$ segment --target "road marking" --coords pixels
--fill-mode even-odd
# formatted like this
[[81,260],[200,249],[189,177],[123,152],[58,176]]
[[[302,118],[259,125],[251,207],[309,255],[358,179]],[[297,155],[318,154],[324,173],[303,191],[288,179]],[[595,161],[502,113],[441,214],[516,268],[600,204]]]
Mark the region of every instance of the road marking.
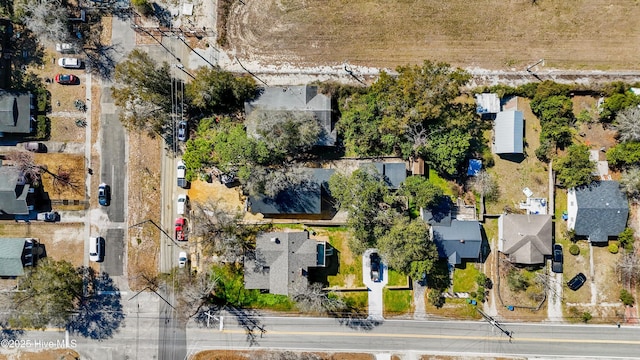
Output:
[[[580,343],[609,344],[640,345],[640,341],[630,340],[609,340],[587,339],[568,339],[546,338],[527,338],[515,337],[511,339],[504,337],[499,338],[486,336],[450,335],[405,334],[371,333],[332,332],[313,332],[283,331],[267,330],[265,335],[306,335],[319,336],[342,337],[363,337],[394,338],[441,339],[468,340],[510,342],[525,342]],[[229,334],[246,334],[246,330],[223,330],[222,333]]]

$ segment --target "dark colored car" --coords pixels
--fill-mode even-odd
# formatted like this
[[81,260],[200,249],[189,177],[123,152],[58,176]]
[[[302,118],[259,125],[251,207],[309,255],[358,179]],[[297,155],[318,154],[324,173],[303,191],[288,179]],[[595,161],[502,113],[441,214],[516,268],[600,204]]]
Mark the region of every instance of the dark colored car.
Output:
[[110,202],[110,186],[104,183],[99,184],[98,193],[98,200],[100,205],[105,206],[109,206]]
[[370,269],[371,280],[375,282],[380,282],[381,280],[380,272],[381,262],[378,253],[374,252],[370,254]]
[[552,266],[552,271],[555,273],[562,273],[563,271],[563,249],[561,245],[559,244],[555,244],[553,249]]
[[177,137],[179,141],[186,141],[187,137],[187,122],[185,121],[180,121],[178,124],[178,132]]
[[74,75],[68,74],[57,74],[55,77],[55,81],[60,84],[75,84],[79,83],[79,78]]
[[574,291],[575,291],[582,287],[586,281],[586,277],[583,273],[579,273],[573,277],[567,284],[570,289]]

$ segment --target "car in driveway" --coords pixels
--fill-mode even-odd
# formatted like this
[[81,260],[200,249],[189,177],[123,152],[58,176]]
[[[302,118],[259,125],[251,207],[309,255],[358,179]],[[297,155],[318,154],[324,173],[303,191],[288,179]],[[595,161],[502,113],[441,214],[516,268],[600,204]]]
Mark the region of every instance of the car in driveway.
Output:
[[180,218],[176,218],[175,225],[175,236],[176,240],[181,241],[185,241],[186,239],[185,233],[186,227],[186,219],[182,217],[178,217]]
[[178,195],[177,202],[177,206],[176,210],[178,215],[184,215],[186,210],[188,200],[186,195],[182,194],[180,195]]
[[47,222],[56,222],[60,221],[60,215],[58,212],[52,211],[50,212],[46,212],[38,213],[37,216],[37,220]]
[[188,130],[187,122],[185,121],[181,121],[178,123],[178,127],[177,136],[178,140],[183,142],[186,141],[187,137],[187,128]]
[[574,291],[578,290],[579,289],[583,286],[586,281],[586,276],[582,273],[578,273],[578,274],[574,276],[571,280],[569,280],[567,284],[570,289]]
[[370,276],[372,281],[376,282],[380,282],[381,280],[381,274],[380,270],[381,268],[381,262],[379,254],[377,252],[373,252],[369,255],[370,259]]
[[79,79],[77,76],[70,74],[57,74],[55,77],[55,81],[60,84],[67,85],[79,84]]
[[101,183],[98,188],[98,201],[100,205],[105,206],[109,206],[111,197],[110,186],[105,183]]
[[75,49],[73,44],[71,43],[56,43],[55,48],[57,52],[64,53],[75,53]]
[[561,245],[559,244],[555,244],[553,248],[552,265],[552,271],[555,273],[562,273],[563,271],[563,249]]
[[47,148],[45,144],[38,142],[27,142],[22,144],[25,150],[38,153],[46,153],[48,149]]
[[78,69],[82,67],[82,62],[80,59],[76,58],[62,58],[58,59],[58,64],[60,67],[74,69]]
[[180,268],[184,268],[187,262],[187,256],[186,252],[183,251],[179,253],[178,260],[178,267]]

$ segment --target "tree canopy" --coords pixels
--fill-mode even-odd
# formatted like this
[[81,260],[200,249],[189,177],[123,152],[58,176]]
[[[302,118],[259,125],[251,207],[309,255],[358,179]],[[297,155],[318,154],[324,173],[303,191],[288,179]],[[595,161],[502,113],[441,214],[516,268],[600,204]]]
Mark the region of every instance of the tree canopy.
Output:
[[172,109],[172,79],[168,62],[159,64],[145,52],[135,49],[128,54],[127,59],[117,65],[115,71],[115,80],[117,84],[111,90],[116,105],[123,109],[120,118],[126,128],[133,130],[145,131],[152,135],[165,133],[171,128],[170,117]]
[[421,66],[411,65],[397,67],[398,76],[394,77],[384,72],[365,94],[357,93],[346,102],[338,128],[343,137],[348,153],[364,156],[375,156],[395,153],[407,157],[420,150],[426,136],[436,131],[447,131],[461,125],[451,126],[456,121],[464,122],[463,131],[473,128],[468,122],[477,120],[471,108],[457,103],[456,99],[460,94],[460,87],[467,83],[470,78],[469,74],[459,69],[452,69],[448,64],[425,61]]
[[83,294],[83,282],[82,273],[70,263],[66,261],[56,261],[48,259],[44,259],[39,262],[37,267],[31,268],[24,276],[19,278],[17,287],[18,291],[13,293],[12,300],[15,307],[15,312],[10,319],[10,325],[18,327],[27,327],[39,329],[45,329],[47,325],[62,326],[66,325],[74,311],[79,307]]
[[433,269],[435,263],[438,259],[438,254],[436,246],[429,238],[429,231],[426,223],[420,219],[412,221],[405,217],[397,217],[389,230],[386,234],[379,238],[377,246],[388,265],[392,268],[408,275],[418,280],[423,273],[429,274]]
[[401,184],[398,193],[409,198],[418,208],[428,208],[436,204],[440,197],[444,195],[442,189],[430,182],[426,177],[420,176],[410,176]]
[[52,1],[27,0],[20,2],[16,2],[16,13],[28,29],[35,34],[38,40],[47,42],[51,44],[58,43],[68,42],[70,36],[68,25],[67,7],[61,6],[56,2]]
[[618,113],[615,119],[614,125],[618,133],[619,140],[622,142],[640,142],[640,109],[635,106],[625,109]]
[[368,169],[357,169],[349,177],[336,172],[329,180],[329,185],[332,196],[336,199],[340,207],[348,212],[347,224],[354,232],[353,241],[349,244],[352,251],[359,254],[368,248],[374,246],[378,237],[386,232],[391,225],[394,213],[390,206],[390,196],[389,191],[379,174]]
[[607,159],[610,166],[617,169],[621,169],[636,165],[640,163],[640,142],[624,142],[618,144],[607,150]]
[[208,67],[201,67],[194,72],[195,79],[186,85],[185,92],[190,104],[206,116],[210,116],[214,114],[231,114],[243,109],[244,102],[253,98],[257,95],[258,91],[257,85],[254,79],[247,75],[243,75],[237,76],[227,71]]
[[[601,107],[600,117],[603,122],[611,122],[616,119],[617,113],[625,109],[639,105],[640,105],[640,96],[636,95],[630,91],[623,91],[625,92],[612,94],[610,97],[606,98]],[[625,88],[621,88],[620,90],[625,90]]]
[[636,166],[628,169],[623,172],[620,180],[621,188],[632,201],[636,202],[640,202],[640,167]]
[[566,155],[556,160],[553,165],[557,174],[557,178],[563,187],[568,188],[577,187],[591,183],[593,180],[593,173],[595,170],[595,163],[589,159],[589,149],[586,145],[576,144],[569,147]]

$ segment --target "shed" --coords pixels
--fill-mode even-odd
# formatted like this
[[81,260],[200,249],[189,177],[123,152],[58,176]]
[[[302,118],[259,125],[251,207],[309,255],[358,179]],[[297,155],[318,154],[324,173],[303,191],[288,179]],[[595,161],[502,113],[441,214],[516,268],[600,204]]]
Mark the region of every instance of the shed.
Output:
[[496,154],[523,154],[524,121],[523,114],[521,111],[513,110],[498,112],[494,124],[494,140],[493,149]]

